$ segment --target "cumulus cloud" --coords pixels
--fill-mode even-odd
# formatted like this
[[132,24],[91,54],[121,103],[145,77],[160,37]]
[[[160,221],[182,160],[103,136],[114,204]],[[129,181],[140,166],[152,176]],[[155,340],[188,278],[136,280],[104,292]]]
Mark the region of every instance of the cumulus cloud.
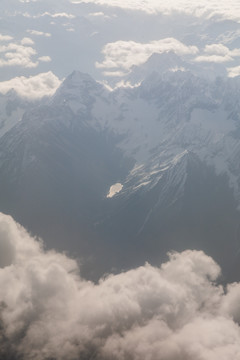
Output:
[[4,35],[0,34],[0,41],[10,41],[14,38],[8,35]]
[[45,96],[50,96],[54,93],[61,83],[57,76],[50,71],[46,73],[41,73],[35,76],[27,77],[22,76],[14,78],[8,81],[0,82],[0,93],[5,94],[12,89],[14,89],[18,95],[24,98],[33,99],[39,99]]
[[239,57],[240,55],[240,49],[238,48],[231,50],[227,47],[222,44],[217,44],[206,45],[203,52],[207,55],[201,55],[195,58],[196,63],[197,62],[209,62],[222,63],[226,62],[233,61],[235,57]]
[[44,62],[50,62],[51,61],[51,57],[49,56],[42,56],[38,58],[39,61]]
[[97,284],[84,280],[80,275],[77,263],[65,255],[52,251],[44,251],[42,243],[32,237],[9,216],[0,214],[0,358],[23,359],[56,359],[61,360],[90,359],[178,360],[236,360],[240,358],[240,284],[230,284],[225,290],[216,281],[220,273],[220,268],[212,259],[200,251],[186,251],[182,253],[171,253],[168,261],[160,267],[154,267],[148,264],[132,270],[115,275],[110,275],[101,279]]
[[236,49],[231,50],[227,47],[222,44],[219,43],[217,44],[206,45],[204,51],[205,52],[209,54],[218,55],[223,55],[221,56],[229,55],[233,57],[238,56],[240,56],[240,49],[236,48]]
[[21,44],[24,45],[34,45],[34,41],[30,38],[29,37],[25,37],[21,40]]
[[32,57],[36,55],[36,50],[29,45],[31,45],[35,43],[29,38],[25,37],[19,42],[21,43],[14,43],[12,42],[6,45],[0,45],[0,54],[4,54],[0,57],[0,67],[11,66],[19,66],[27,68],[33,68],[38,66],[38,62],[32,60]]
[[106,69],[114,69],[112,70],[120,69],[120,71],[129,71],[133,65],[139,65],[145,63],[148,59],[153,53],[160,53],[172,51],[180,55],[193,55],[198,53],[198,48],[195,46],[188,46],[184,44],[176,39],[172,38],[166,38],[160,40],[152,41],[148,43],[140,43],[132,41],[119,41],[111,43],[106,44],[103,49],[102,52],[105,58],[102,63],[97,62],[95,67]]
[[146,0],[142,1],[136,0],[70,0],[71,2],[76,4],[85,3],[94,3],[98,5],[117,7],[130,10],[136,10],[145,12],[149,14],[156,14],[158,13],[169,14],[173,12],[177,12],[190,14],[199,17],[204,16],[209,18],[216,15],[226,19],[230,19],[240,21],[240,5],[238,1],[234,0],[229,0],[227,4],[225,0],[205,0],[198,2],[187,0],[171,0],[167,1],[161,0]]
[[227,68],[228,74],[229,77],[233,77],[240,76],[240,66],[234,66],[236,67],[231,67]]

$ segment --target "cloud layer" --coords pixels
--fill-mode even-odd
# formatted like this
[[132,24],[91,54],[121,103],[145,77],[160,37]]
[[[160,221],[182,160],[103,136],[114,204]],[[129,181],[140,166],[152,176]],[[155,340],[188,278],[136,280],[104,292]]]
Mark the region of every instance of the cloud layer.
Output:
[[[5,94],[12,89],[14,89],[18,95],[24,98],[33,99],[39,99],[45,96],[50,96],[54,94],[54,93],[61,83],[57,76],[50,71],[46,73],[41,73],[37,75],[29,77],[20,76],[4,82],[0,82],[0,93]],[[41,59],[38,60],[45,61],[49,61],[51,58]]]
[[215,283],[221,271],[216,263],[202,252],[192,251],[171,254],[168,262],[157,268],[147,264],[139,268],[116,275],[110,275],[102,279],[96,284],[82,279],[76,261],[54,251],[44,251],[42,243],[33,238],[9,216],[0,214],[0,354],[1,360],[8,356],[12,359],[55,359],[64,360],[83,359],[190,360],[236,360],[240,358],[240,329],[238,323],[240,319],[240,284],[229,285],[226,291]]
[[162,13],[167,15],[173,12],[177,12],[190,14],[199,17],[203,16],[207,17],[211,17],[216,15],[223,18],[235,20],[240,21],[240,3],[235,0],[229,0],[227,4],[225,0],[204,0],[200,2],[197,2],[189,0],[171,0],[167,1],[161,0],[95,0],[70,0],[71,2],[76,4],[81,3],[95,3],[95,4],[121,8],[131,10],[136,10],[145,12],[149,14],[153,14]]

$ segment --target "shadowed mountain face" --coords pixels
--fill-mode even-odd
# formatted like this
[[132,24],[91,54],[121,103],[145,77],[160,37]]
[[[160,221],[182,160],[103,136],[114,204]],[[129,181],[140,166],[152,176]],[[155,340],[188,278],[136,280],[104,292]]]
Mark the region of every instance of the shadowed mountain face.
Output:
[[[11,214],[21,223],[26,225],[30,230],[46,239],[48,246],[66,249],[66,238],[70,250],[84,251],[85,247],[92,249],[91,239],[92,227],[102,208],[101,204],[108,191],[110,185],[118,180],[124,179],[131,165],[131,161],[123,157],[121,153],[116,147],[114,137],[109,138],[105,132],[99,133],[85,124],[83,120],[78,118],[69,110],[61,107],[56,109],[45,107],[27,115],[19,126],[2,139],[1,148],[1,210]],[[9,151],[10,140],[13,148]]]
[[[75,72],[68,77],[52,99],[47,103],[25,113],[22,119],[2,136],[0,147],[0,211],[10,214],[33,233],[44,238],[47,246],[69,251],[83,259],[83,271],[88,277],[96,279],[103,273],[115,269],[128,268],[146,261],[157,264],[164,259],[168,250],[180,251],[187,248],[204,250],[222,265],[225,277],[239,278],[235,270],[238,265],[237,253],[239,248],[239,214],[237,208],[239,204],[239,107],[238,103],[239,81],[220,80],[208,81],[182,71],[161,76],[150,76],[137,88],[109,92],[87,75]],[[117,182],[123,185],[122,191],[110,198],[106,198],[110,187]]]
[[108,224],[104,222],[100,227],[106,238],[106,227],[111,250],[116,254],[113,263],[118,263],[120,256],[123,263],[127,268],[132,261],[136,265],[148,261],[157,265],[166,259],[166,253],[171,250],[180,251],[187,249],[202,249],[207,253],[211,255],[222,265],[225,277],[230,276],[237,260],[235,256],[239,246],[239,236],[238,232],[239,214],[236,208],[236,203],[225,176],[216,176],[213,169],[205,165],[195,156],[188,153],[173,170],[167,171],[155,186],[150,191],[139,190],[134,194],[126,198],[117,197],[113,202],[114,210]]

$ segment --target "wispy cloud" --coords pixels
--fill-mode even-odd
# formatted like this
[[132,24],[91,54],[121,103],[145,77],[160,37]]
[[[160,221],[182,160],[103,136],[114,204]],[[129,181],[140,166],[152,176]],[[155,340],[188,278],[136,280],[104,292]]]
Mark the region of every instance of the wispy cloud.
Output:
[[47,32],[37,31],[39,30],[33,30],[29,29],[28,31],[27,29],[27,32],[33,35],[39,36],[50,37],[51,37],[51,34]]
[[53,94],[59,86],[61,82],[56,75],[51,72],[41,73],[37,75],[30,77],[25,77],[23,76],[14,78],[8,81],[0,82],[0,93],[6,94],[9,90],[14,89],[18,95],[24,98],[33,99],[39,99],[45,96],[49,96]]
[[26,12],[22,14],[24,17],[31,18],[35,18],[35,19],[47,16],[53,18],[63,18],[74,19],[76,17],[75,15],[64,12],[58,13],[54,13],[46,12],[35,15],[33,15],[29,13]]
[[195,58],[196,63],[197,62],[206,62],[221,63],[233,61],[233,58],[231,56],[227,55],[221,56],[223,55],[202,55]]
[[63,12],[59,13],[54,13],[45,12],[39,16],[48,16],[54,18],[63,18],[74,19],[76,16],[75,15]]
[[180,55],[193,55],[197,54],[199,50],[196,46],[188,46],[184,44],[176,39],[172,38],[166,38],[160,40],[152,41],[148,43],[140,43],[132,41],[120,41],[109,43],[105,45],[102,51],[104,58],[103,62],[99,63],[99,62],[96,63],[96,67],[109,70],[109,69],[113,69],[114,72],[118,71],[128,71],[135,65],[139,65],[145,63],[148,59],[153,53],[160,53],[172,51]]
[[76,4],[85,3],[94,3],[100,5],[113,7],[117,7],[130,10],[141,11],[151,14],[163,13],[164,14],[170,14],[173,12],[185,13],[199,17],[204,16],[209,18],[214,16],[218,16],[222,18],[235,20],[240,22],[240,3],[235,0],[229,0],[227,4],[225,0],[205,0],[198,2],[187,0],[171,0],[167,1],[161,0],[142,0],[144,1],[136,0],[70,0],[71,2]]
[[10,217],[0,213],[0,293],[1,309],[0,314],[1,328],[0,354],[4,357],[45,360],[52,358],[61,360],[82,359],[109,359],[168,360],[173,359],[186,360],[240,359],[240,284],[231,284],[224,290],[216,281],[220,273],[218,265],[201,251],[189,251],[171,254],[169,260],[159,268],[146,264],[138,268],[116,275],[110,275],[102,279],[96,284],[81,278],[77,263],[65,255],[52,251],[44,251],[41,243],[32,237]]
[[88,16],[89,18],[94,19],[109,19],[116,16],[113,16],[115,15],[110,16],[106,14],[103,12],[92,12],[94,13],[89,13]]
[[45,62],[50,62],[51,61],[51,57],[49,56],[42,56],[38,58],[38,61]]

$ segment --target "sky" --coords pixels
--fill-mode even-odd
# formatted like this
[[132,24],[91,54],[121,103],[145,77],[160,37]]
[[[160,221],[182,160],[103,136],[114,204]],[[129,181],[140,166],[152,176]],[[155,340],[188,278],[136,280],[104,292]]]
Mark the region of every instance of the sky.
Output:
[[[24,97],[41,98],[44,94],[51,95],[59,85],[61,81],[73,71],[77,70],[88,73],[97,80],[105,83],[114,88],[118,84],[123,84],[128,82],[133,71],[147,63],[153,55],[174,52],[183,60],[194,65],[210,68],[215,67],[220,74],[225,71],[230,78],[239,75],[240,42],[239,38],[240,6],[238,1],[232,0],[226,4],[225,0],[215,1],[191,1],[133,0],[63,0],[59,1],[33,0],[3,0],[0,27],[0,91],[5,94],[9,88],[13,88]],[[39,82],[39,94],[34,87]]]

